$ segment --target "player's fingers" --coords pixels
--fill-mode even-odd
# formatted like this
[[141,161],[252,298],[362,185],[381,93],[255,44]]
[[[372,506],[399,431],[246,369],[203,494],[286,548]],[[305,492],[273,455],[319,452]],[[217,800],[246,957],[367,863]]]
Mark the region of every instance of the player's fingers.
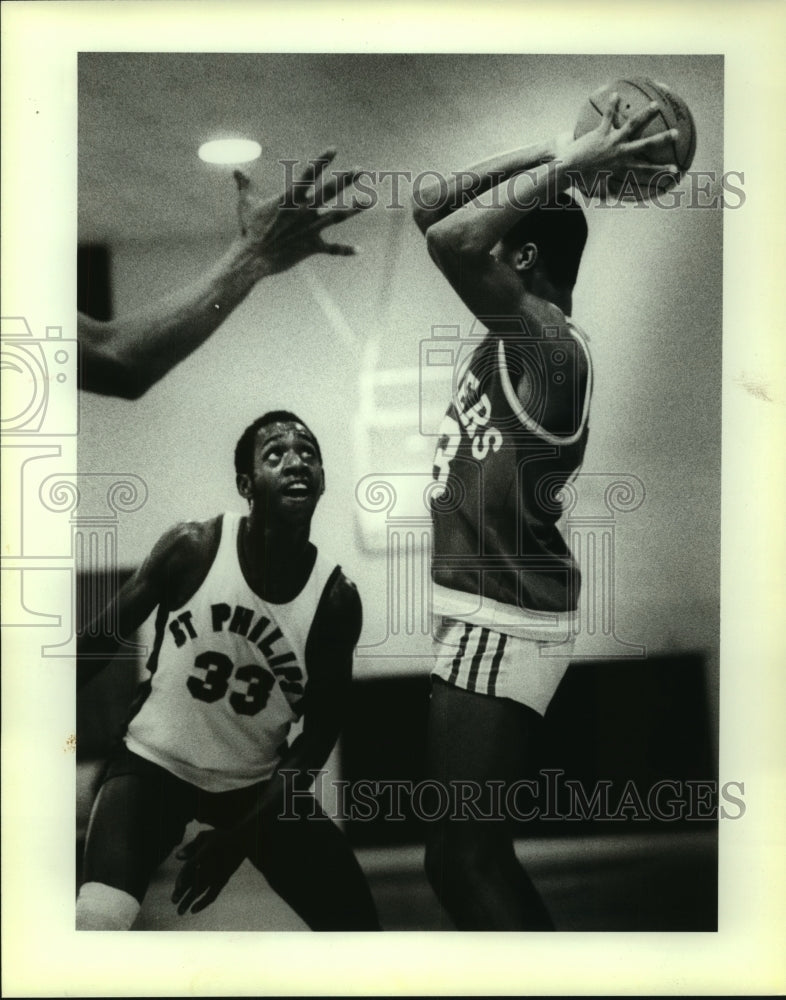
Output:
[[238,190],[241,193],[248,189],[250,185],[250,179],[245,173],[238,169],[233,172],[233,176],[236,182]]
[[648,160],[634,160],[628,162],[626,165],[629,169],[634,170],[638,173],[648,173],[653,174],[661,172],[665,174],[679,174],[678,167],[674,164],[670,164],[654,163]]
[[193,882],[193,874],[192,876],[193,866],[189,863],[183,866],[176,879],[171,898],[172,903],[177,903],[188,890]]
[[171,902],[176,905],[182,900],[188,891],[188,885],[176,885],[171,895]]
[[218,887],[210,889],[200,898],[195,902],[191,908],[191,912],[195,914],[203,910],[213,902],[219,895],[221,887]]
[[193,891],[189,891],[182,899],[177,907],[177,912],[179,916],[183,916],[188,911],[190,906],[197,896]]
[[359,214],[371,206],[365,205],[354,205],[349,207],[332,209],[323,212],[318,216],[317,227],[317,232],[329,226],[339,223]]
[[672,129],[647,137],[633,140],[627,144],[626,148],[628,153],[640,153],[657,148],[667,142],[676,140],[679,134],[676,129]]
[[205,891],[204,887],[198,887],[192,884],[181,897],[177,903],[177,911],[180,916],[184,915],[201,896]]
[[235,170],[233,174],[238,190],[237,212],[241,231],[241,235],[245,236],[247,232],[247,228],[244,213],[248,205],[248,194],[250,187],[250,179],[246,174],[239,170]]
[[336,149],[328,149],[318,157],[308,161],[305,169],[301,172],[300,177],[290,183],[287,189],[287,194],[291,194],[294,201],[301,203],[306,201],[310,192],[308,190],[309,185],[313,185],[320,176],[326,167],[335,157]]
[[317,199],[320,204],[334,197],[355,181],[362,171],[359,167],[352,170],[332,174],[330,179],[326,182],[320,185],[317,195]]
[[606,132],[610,131],[613,125],[618,110],[620,98],[618,92],[613,92],[608,95],[607,106],[602,119],[601,126]]
[[657,103],[653,101],[648,106],[632,115],[622,124],[621,131],[625,137],[635,135],[651,120],[659,113],[659,107]]
[[358,247],[352,245],[320,241],[317,248],[318,252],[324,253],[329,255],[342,256],[350,256],[357,255],[359,251]]

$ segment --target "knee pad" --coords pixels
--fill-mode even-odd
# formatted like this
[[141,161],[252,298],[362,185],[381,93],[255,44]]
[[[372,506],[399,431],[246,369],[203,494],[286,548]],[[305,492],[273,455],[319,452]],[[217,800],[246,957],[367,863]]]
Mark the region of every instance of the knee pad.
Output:
[[130,930],[141,908],[139,901],[124,891],[99,882],[86,882],[80,889],[76,904],[76,930]]

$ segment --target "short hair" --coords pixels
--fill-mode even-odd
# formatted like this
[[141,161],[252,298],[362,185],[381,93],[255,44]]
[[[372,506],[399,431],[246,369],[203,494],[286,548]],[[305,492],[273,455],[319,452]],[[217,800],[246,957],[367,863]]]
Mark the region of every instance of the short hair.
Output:
[[575,285],[583,251],[587,240],[588,230],[586,219],[581,208],[569,195],[561,194],[524,215],[502,239],[503,248],[509,252],[517,250],[530,241],[538,247],[538,260],[553,283],[571,288]]
[[235,447],[234,461],[236,474],[251,474],[253,467],[253,458],[255,443],[258,431],[265,426],[276,423],[298,423],[304,427],[313,441],[319,461],[322,462],[320,447],[316,437],[303,420],[291,411],[281,410],[269,411],[258,418],[244,430]]

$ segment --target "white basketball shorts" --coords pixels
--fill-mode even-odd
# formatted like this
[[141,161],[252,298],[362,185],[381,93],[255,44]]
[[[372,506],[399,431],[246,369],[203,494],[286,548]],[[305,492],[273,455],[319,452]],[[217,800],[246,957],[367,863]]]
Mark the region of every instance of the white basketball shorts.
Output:
[[434,642],[434,666],[431,674],[454,686],[473,692],[494,697],[508,698],[525,705],[543,716],[568,667],[573,653],[574,641],[572,637],[560,642],[521,638],[498,632],[481,625],[435,615]]

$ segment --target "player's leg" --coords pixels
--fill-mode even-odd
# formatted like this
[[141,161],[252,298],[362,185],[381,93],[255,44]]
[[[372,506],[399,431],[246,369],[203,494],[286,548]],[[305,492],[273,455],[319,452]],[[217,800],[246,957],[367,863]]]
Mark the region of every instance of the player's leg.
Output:
[[129,930],[135,920],[152,876],[161,863],[182,839],[188,817],[188,805],[182,784],[162,769],[137,758],[132,767],[119,768],[120,773],[110,773],[98,793],[89,824],[83,868],[83,881],[76,903],[76,929],[81,930]]
[[249,858],[265,877],[270,885],[314,931],[380,930],[379,923],[374,903],[363,872],[345,836],[326,814],[313,796],[297,794],[288,801],[287,812],[295,818],[276,818],[260,824],[258,835],[249,847]]
[[[494,790],[524,775],[529,749],[542,719],[535,711],[506,698],[497,698],[464,690],[434,678],[429,718],[428,775],[455,793],[459,789],[478,789],[472,808],[452,809],[443,820],[429,826],[426,854],[426,872],[433,889],[459,929],[474,930],[548,930],[554,928],[544,904],[515,855],[510,827],[496,804]],[[452,795],[451,802],[458,803],[468,795]]]

